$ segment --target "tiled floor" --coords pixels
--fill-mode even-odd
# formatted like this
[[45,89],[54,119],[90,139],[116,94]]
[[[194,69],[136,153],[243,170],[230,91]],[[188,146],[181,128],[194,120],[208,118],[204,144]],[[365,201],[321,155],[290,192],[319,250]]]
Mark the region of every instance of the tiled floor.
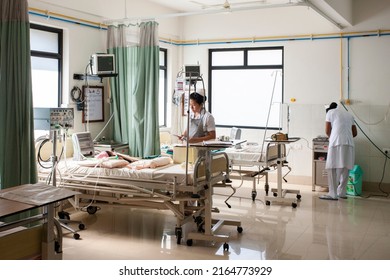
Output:
[[[224,202],[226,195],[219,195],[220,190],[215,191],[214,204],[221,212],[213,214],[215,218],[242,220],[243,233],[238,233],[235,226],[224,226],[219,233],[230,236],[229,251],[223,251],[223,243],[214,243],[203,241],[194,241],[193,246],[187,246],[184,239],[178,246],[175,235],[175,218],[171,211],[104,206],[94,215],[83,212],[71,214],[71,219],[82,220],[86,226],[85,230],[79,232],[81,237],[78,241],[73,239],[71,234],[64,232],[63,256],[64,260],[123,260],[128,259],[147,260],[156,259],[179,260],[202,260],[206,259],[233,260],[326,260],[330,259],[353,260],[390,260],[390,199],[377,197],[366,198],[362,197],[349,197],[345,200],[331,201],[320,200],[318,196],[325,193],[312,192],[311,186],[282,185],[285,188],[300,189],[302,198],[295,210],[292,206],[273,203],[267,207],[264,202],[264,191],[260,185],[255,203],[251,199],[251,188],[244,184],[229,201],[232,208],[228,208]],[[189,223],[186,232],[194,229]]]

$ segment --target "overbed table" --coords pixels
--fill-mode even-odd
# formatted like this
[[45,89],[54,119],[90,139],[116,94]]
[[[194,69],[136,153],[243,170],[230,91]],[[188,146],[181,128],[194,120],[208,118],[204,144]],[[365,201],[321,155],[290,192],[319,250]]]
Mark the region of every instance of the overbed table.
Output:
[[4,232],[10,230],[36,222],[42,221],[46,224],[44,228],[44,235],[42,241],[42,259],[62,259],[62,250],[55,242],[62,238],[62,231],[58,229],[56,241],[54,230],[55,224],[55,204],[59,202],[72,197],[79,193],[74,191],[62,188],[59,188],[41,183],[29,184],[12,187],[6,189],[0,190],[0,219],[4,219],[13,215],[22,213],[36,209],[40,209],[39,214],[32,216],[33,217],[22,218],[12,222],[0,223],[0,232]]

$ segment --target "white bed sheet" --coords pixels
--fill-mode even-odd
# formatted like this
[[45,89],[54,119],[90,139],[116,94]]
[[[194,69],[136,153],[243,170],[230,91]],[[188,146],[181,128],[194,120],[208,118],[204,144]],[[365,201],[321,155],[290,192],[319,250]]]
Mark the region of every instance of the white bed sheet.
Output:
[[[185,166],[178,164],[169,164],[165,166],[154,168],[132,169],[127,167],[117,168],[109,168],[86,166],[84,162],[80,162],[71,160],[61,161],[57,164],[57,172],[60,177],[70,176],[76,178],[85,178],[89,176],[94,177],[104,177],[108,178],[115,177],[124,179],[128,178],[133,179],[158,180],[163,181],[173,181],[174,177],[176,177],[176,182],[180,184],[186,182]],[[45,173],[49,175],[51,169],[40,168],[39,171],[41,175]],[[188,174],[188,182],[192,182],[192,169],[189,167]]]
[[264,162],[265,155],[266,154],[261,151],[261,146],[253,146],[247,145],[249,146],[242,146],[242,148],[227,148],[225,151],[231,161],[256,162],[260,162],[262,159]]

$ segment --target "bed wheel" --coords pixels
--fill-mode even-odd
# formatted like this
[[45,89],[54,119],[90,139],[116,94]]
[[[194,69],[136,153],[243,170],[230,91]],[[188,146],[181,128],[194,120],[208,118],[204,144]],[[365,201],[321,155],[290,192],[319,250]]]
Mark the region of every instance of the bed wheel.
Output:
[[97,207],[95,206],[88,206],[87,209],[88,214],[92,214],[91,215],[96,213],[97,211]]
[[278,195],[275,191],[273,194],[274,197],[277,197]]
[[224,243],[223,248],[224,251],[229,251],[229,244],[228,243]]
[[255,201],[257,194],[257,192],[256,191],[252,191],[252,201]]
[[298,200],[301,200],[301,195],[299,194],[297,194],[296,197]]
[[271,204],[270,201],[267,200],[266,203],[267,207],[268,206]]
[[61,246],[59,242],[57,241],[56,240],[54,244],[55,250],[55,252],[58,253],[62,253],[61,248]]
[[182,229],[180,227],[176,227],[175,229],[175,233],[177,241],[177,244],[181,244],[182,234]]
[[192,246],[193,244],[193,240],[192,239],[188,239],[186,242],[187,246]]
[[292,203],[292,207],[295,208],[297,207],[297,203]]
[[70,220],[70,216],[68,212],[64,211],[60,211],[59,213],[58,211],[58,216],[61,220],[62,219]]
[[240,226],[237,227],[237,232],[240,233],[244,232],[243,231],[243,228]]
[[85,225],[82,223],[80,223],[78,227],[80,230],[84,230],[85,229]]
[[81,237],[80,236],[78,233],[74,233],[73,236],[74,239],[77,240]]

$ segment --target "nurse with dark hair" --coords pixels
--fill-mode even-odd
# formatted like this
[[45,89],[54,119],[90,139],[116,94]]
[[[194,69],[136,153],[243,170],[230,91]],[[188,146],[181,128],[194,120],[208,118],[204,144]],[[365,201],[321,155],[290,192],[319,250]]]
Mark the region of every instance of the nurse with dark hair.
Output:
[[213,116],[204,108],[204,104],[206,100],[206,97],[196,92],[192,92],[189,97],[190,105],[189,105],[191,110],[190,114],[190,118],[189,133],[187,133],[187,129],[179,138],[181,140],[187,140],[188,137],[188,143],[196,143],[209,140],[215,139],[216,137],[215,121]]
[[337,103],[332,102],[326,110],[326,118],[325,129],[326,133],[329,138],[329,143],[326,163],[326,167],[328,174],[328,179],[329,191],[327,195],[320,196],[320,199],[334,200],[338,200],[338,198],[347,198],[346,193],[346,187],[348,182],[349,172],[354,166],[355,156],[354,140],[353,139],[357,134],[357,130],[355,125],[353,116],[349,114],[346,110],[337,109]]

